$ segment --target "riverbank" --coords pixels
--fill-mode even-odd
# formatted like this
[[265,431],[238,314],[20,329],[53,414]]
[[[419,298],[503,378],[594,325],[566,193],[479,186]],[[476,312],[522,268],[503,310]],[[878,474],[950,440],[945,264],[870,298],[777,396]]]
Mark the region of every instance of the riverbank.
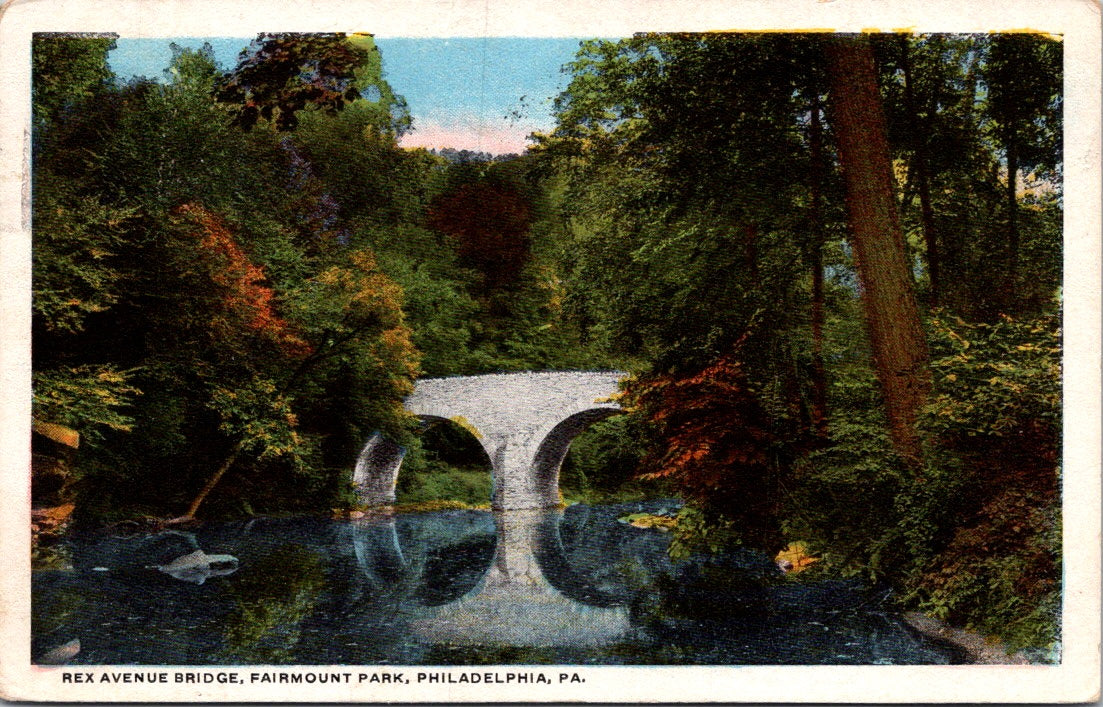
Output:
[[996,639],[987,638],[978,633],[961,628],[951,626],[937,619],[918,612],[906,612],[901,616],[910,626],[926,636],[950,643],[964,651],[968,656],[971,663],[983,665],[1028,665],[1034,663],[1021,651],[1009,654],[1004,644]]

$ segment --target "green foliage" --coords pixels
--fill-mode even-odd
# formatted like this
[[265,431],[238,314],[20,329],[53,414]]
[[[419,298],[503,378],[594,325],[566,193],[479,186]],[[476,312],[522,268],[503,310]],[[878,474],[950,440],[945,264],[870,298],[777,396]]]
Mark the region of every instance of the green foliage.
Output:
[[[899,518],[893,512],[898,494],[908,485],[910,475],[893,452],[865,337],[859,320],[843,316],[827,321],[825,357],[833,361],[827,392],[828,411],[826,439],[794,462],[792,482],[786,489],[783,527],[787,538],[808,540],[810,553],[844,574],[862,574],[878,580],[887,574],[892,565],[876,555],[874,543],[885,534],[895,532]],[[845,312],[848,307],[840,304],[839,309]]]
[[82,330],[89,314],[105,311],[119,299],[118,285],[122,274],[112,260],[122,244],[128,221],[134,217],[135,210],[109,207],[93,196],[76,196],[68,193],[62,180],[36,174],[36,192],[42,195],[34,203],[33,272],[33,311],[40,324],[50,330],[72,333]]
[[407,469],[405,464],[402,470],[396,496],[396,504],[419,504],[430,501],[450,501],[459,502],[468,506],[484,506],[489,504],[491,499],[492,479],[488,468],[457,468],[438,460],[432,460],[420,469]]
[[205,42],[199,50],[193,50],[171,43],[170,48],[172,55],[170,66],[164,71],[165,78],[174,86],[190,93],[209,93],[222,74],[214,58],[213,46]]
[[487,367],[486,359],[491,357],[484,347],[479,347],[476,342],[480,327],[477,320],[479,305],[469,294],[459,272],[451,275],[442,266],[431,263],[420,263],[400,255],[384,259],[381,265],[404,290],[404,310],[411,327],[414,345],[422,355],[421,370],[428,376],[457,375]]
[[971,494],[958,491],[946,497],[961,499],[955,504],[965,512],[938,526],[953,534],[944,545],[934,545],[921,574],[911,576],[909,584],[926,609],[1000,636],[1013,647],[1050,645],[1059,635],[1061,556],[1059,468],[1061,413],[1061,353],[1059,319],[1055,316],[1016,320],[1006,316],[990,324],[935,317],[931,324],[936,388],[924,420],[925,426],[947,453],[963,461],[965,477],[976,480]]
[[1013,151],[1021,166],[1029,171],[1039,168],[1055,170],[1062,160],[1061,132],[1062,124],[1062,46],[1060,41],[1039,35],[1023,33],[1010,33],[993,36],[982,73],[988,87],[987,107],[991,118],[991,129],[1007,155]]
[[702,510],[691,505],[687,505],[680,509],[668,553],[673,560],[677,561],[686,559],[695,554],[706,553],[713,554],[742,545],[742,536],[740,527],[729,518]]
[[933,352],[932,368],[935,372],[935,389],[927,407],[926,428],[938,438],[960,440],[969,437],[1011,437],[1031,428],[1046,428],[1052,436],[1059,427],[1061,418],[1061,350],[1059,321],[1055,315],[1020,321],[1006,315],[993,323],[969,323],[959,318],[940,314],[929,319]]
[[780,334],[791,320],[790,291],[802,264],[800,241],[792,232],[803,186],[799,133],[790,128],[799,113],[785,40],[766,37],[683,35],[641,35],[630,40],[585,43],[572,68],[572,83],[556,102],[559,124],[554,133],[541,138],[540,150],[568,180],[564,205],[573,242],[568,242],[567,307],[614,351],[640,353],[659,370],[702,367],[722,355],[757,319],[768,318]]
[[881,68],[881,82],[901,183],[902,215],[922,264],[919,281],[922,297],[970,320],[994,321],[1002,314],[1047,312],[1060,281],[1060,205],[1062,107],[1060,42],[1040,35],[1012,33],[1004,35],[883,35],[875,43]]
[[33,375],[33,415],[37,419],[74,428],[93,446],[103,442],[107,430],[130,432],[135,422],[128,409],[141,391],[130,383],[135,371],[120,371],[111,366],[84,365],[75,367],[66,367],[45,371],[36,371]]
[[295,428],[296,421],[289,399],[278,394],[275,383],[269,380],[257,379],[237,382],[235,388],[214,387],[210,393],[209,407],[217,413],[220,419],[219,430],[229,438],[243,440],[243,449],[257,454],[260,460],[296,453],[301,445]]
[[1052,646],[1060,637],[1061,588],[1061,527],[1059,503],[1017,489],[998,494],[984,506],[972,524],[958,528],[946,548],[910,583],[922,609],[941,619],[963,624],[988,635],[997,635],[1012,649]]
[[171,84],[140,84],[122,89],[127,103],[108,132],[103,136],[97,177],[103,194],[114,200],[161,211],[192,202],[222,209],[241,203],[235,197],[255,183],[257,177],[241,159],[256,151],[249,146],[249,138],[229,126],[227,110],[213,102],[209,94],[212,84],[213,60],[201,52],[181,51],[168,71],[174,76]]
[[353,226],[350,230],[355,244],[377,246],[371,239],[356,243],[357,224],[363,223],[367,226],[385,225],[392,228],[406,226],[419,217],[424,175],[418,172],[417,163],[397,146],[395,136],[367,101],[355,101],[335,116],[315,111],[304,113],[293,135],[294,143],[300,147],[312,170],[332,199],[342,219]]
[[437,421],[423,426],[407,449],[399,475],[396,490],[397,502],[401,504],[419,504],[431,501],[456,501],[470,506],[487,504],[491,501],[492,479],[489,458],[479,441],[467,430],[454,422]]
[[635,478],[638,472],[644,434],[634,417],[629,415],[616,415],[592,424],[573,440],[560,471],[559,483],[565,500],[584,500],[589,503],[641,496],[661,490],[662,484],[638,482]]
[[35,33],[32,40],[32,110],[36,129],[44,127],[64,109],[71,109],[104,88],[113,76],[107,64],[107,55],[115,46],[115,35],[87,33]]
[[362,101],[352,104],[356,109],[367,105],[378,115],[377,124],[380,129],[400,136],[412,126],[412,119],[408,113],[405,99],[395,93],[390,85],[383,77],[383,67],[382,56],[376,45],[372,35],[365,33],[355,33],[348,38],[349,43],[366,54],[366,60],[353,69],[354,85],[359,91]]
[[995,323],[973,323],[942,314],[928,321],[935,387],[920,424],[927,441],[927,463],[918,478],[906,472],[893,458],[875,409],[860,393],[871,388],[857,365],[847,377],[834,380],[832,392],[835,402],[847,401],[847,414],[830,419],[830,445],[807,456],[797,470],[797,486],[788,503],[787,536],[812,539],[812,552],[833,570],[887,580],[901,588],[901,601],[942,618],[1002,638],[1011,648],[1050,646],[1058,636],[1060,600],[1060,536],[1058,450],[1061,407],[1059,321],[1053,316],[1017,321],[1006,316]]

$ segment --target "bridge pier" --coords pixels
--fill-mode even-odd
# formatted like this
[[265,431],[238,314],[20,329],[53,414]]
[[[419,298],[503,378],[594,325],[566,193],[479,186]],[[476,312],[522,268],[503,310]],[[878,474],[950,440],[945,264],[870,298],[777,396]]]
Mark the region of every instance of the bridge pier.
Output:
[[559,505],[558,482],[559,464],[552,470],[553,478],[542,484],[533,471],[538,442],[534,442],[531,434],[517,434],[506,437],[501,437],[492,441],[495,451],[491,455],[494,480],[491,502],[494,510],[538,509],[553,507]]

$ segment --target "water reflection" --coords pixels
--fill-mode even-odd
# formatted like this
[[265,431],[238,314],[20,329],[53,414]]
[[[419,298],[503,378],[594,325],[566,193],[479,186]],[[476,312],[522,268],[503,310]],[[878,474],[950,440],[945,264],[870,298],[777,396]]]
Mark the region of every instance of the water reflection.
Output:
[[[302,635],[303,623],[312,613],[325,586],[323,558],[320,554],[296,545],[288,545],[271,552],[247,568],[227,592],[234,602],[234,610],[227,614],[223,634],[225,643],[218,662],[241,664],[274,664],[291,662]],[[270,581],[275,574],[281,578],[279,582]]]
[[[265,664],[714,663],[948,662],[955,656],[909,633],[902,623],[849,587],[776,585],[731,580],[753,575],[754,561],[733,557],[674,564],[667,558],[665,534],[617,522],[618,515],[663,507],[656,503],[514,512],[455,511],[372,516],[353,521],[306,518],[265,519],[134,538],[74,538],[74,571],[35,572],[32,654],[45,657],[55,647],[79,640],[80,651],[69,659],[74,664]],[[209,558],[224,554],[237,558],[236,573],[206,576],[203,583],[183,582],[157,569],[201,549]],[[776,573],[774,565],[763,558],[760,567]]]
[[424,606],[435,606],[455,601],[475,588],[491,563],[495,550],[495,526],[488,513],[474,512],[455,512],[451,514],[421,514],[409,516],[376,515],[352,521],[340,530],[347,534],[365,584],[364,592],[374,596],[384,594],[402,598]]
[[[562,514],[559,510],[525,510],[499,513],[494,516],[497,542],[493,557],[478,586],[430,614],[411,622],[410,629],[430,642],[460,645],[562,646],[579,647],[602,645],[621,639],[629,630],[627,602],[588,584],[584,578],[576,574],[566,558],[559,531]],[[571,593],[563,592],[564,587],[578,590]]]

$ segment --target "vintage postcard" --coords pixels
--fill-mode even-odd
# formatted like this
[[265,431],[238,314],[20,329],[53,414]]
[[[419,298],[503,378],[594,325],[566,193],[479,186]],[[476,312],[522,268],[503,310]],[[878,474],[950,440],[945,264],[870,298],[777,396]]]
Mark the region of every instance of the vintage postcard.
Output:
[[470,1],[12,0],[0,5],[0,240],[3,404],[0,530],[0,698],[51,702],[820,702],[1091,702],[1100,696],[1100,11],[1097,2],[765,0]]

